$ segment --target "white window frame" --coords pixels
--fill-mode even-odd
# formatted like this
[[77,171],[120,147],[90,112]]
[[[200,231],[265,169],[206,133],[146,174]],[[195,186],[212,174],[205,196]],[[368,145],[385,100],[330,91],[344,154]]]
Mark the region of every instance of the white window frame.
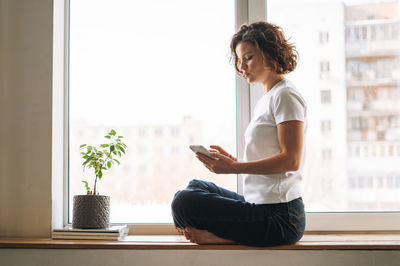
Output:
[[[69,119],[68,114],[69,62],[68,64],[69,54],[69,0],[55,0],[54,2],[57,7],[59,13],[62,8],[64,9],[64,15],[56,14],[54,19],[60,21],[56,16],[63,16],[64,26],[55,26],[55,31],[64,28],[65,35],[61,37],[62,41],[54,42],[54,47],[59,47],[54,52],[54,58],[59,58],[63,50],[64,62],[54,63],[54,71],[58,71],[63,78],[59,79],[62,85],[53,83],[54,90],[54,94],[59,96],[58,103],[64,106],[52,109],[57,115],[53,115],[53,119],[63,117],[63,123],[53,123],[53,147],[56,141],[60,142],[60,135],[63,140],[62,148],[63,154],[53,148],[53,166],[58,165],[57,169],[60,169],[60,160],[63,169],[61,171],[53,170],[53,181],[57,181],[53,188],[53,223],[53,227],[60,224],[61,219],[56,217],[61,215],[59,208],[63,208],[63,224],[67,226],[68,220],[68,127]],[[311,232],[333,232],[344,231],[348,232],[371,231],[400,231],[400,212],[372,212],[354,213],[348,212],[344,213],[336,212],[334,213],[306,213],[307,222],[306,231]],[[256,101],[263,93],[262,87],[258,86],[249,85],[246,81],[236,76],[237,98],[237,151],[239,158],[242,156],[244,148],[244,133],[251,117],[251,111],[254,107]],[[236,29],[244,23],[260,20],[266,20],[267,0],[236,0]],[[172,224],[133,224],[130,229],[130,234],[176,234],[177,232]],[[238,192],[243,193],[242,179],[239,174],[238,183]],[[62,203],[58,203],[61,201],[60,191],[63,191]],[[53,102],[56,102],[53,95]],[[61,144],[57,146],[60,148]]]

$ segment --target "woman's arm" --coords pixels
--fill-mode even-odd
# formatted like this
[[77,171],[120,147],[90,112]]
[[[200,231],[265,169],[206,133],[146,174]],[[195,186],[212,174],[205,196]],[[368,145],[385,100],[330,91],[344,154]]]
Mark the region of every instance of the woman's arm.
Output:
[[233,173],[240,174],[244,173],[249,174],[273,174],[291,171],[295,171],[299,168],[302,154],[304,131],[303,129],[304,123],[300,121],[295,120],[283,122],[277,125],[278,140],[281,152],[275,155],[255,161],[247,162],[238,162],[218,152],[210,152],[219,159],[211,160],[204,156],[198,154],[197,156],[202,163],[211,171],[215,173]]
[[295,121],[288,121],[278,124],[277,127],[278,140],[281,151],[280,153],[260,160],[248,162],[238,162],[236,166],[236,173],[259,174],[273,174],[299,170],[301,160],[303,147],[304,129],[303,131],[304,124],[303,122],[294,120]]

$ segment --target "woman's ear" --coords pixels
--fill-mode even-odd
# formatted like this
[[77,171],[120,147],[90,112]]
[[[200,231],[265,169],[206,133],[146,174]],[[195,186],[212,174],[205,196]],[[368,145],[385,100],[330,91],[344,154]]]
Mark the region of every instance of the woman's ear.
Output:
[[269,61],[266,55],[262,52],[261,51],[262,55],[262,62],[264,66],[264,70],[265,69],[273,70],[273,66],[269,65],[268,62]]

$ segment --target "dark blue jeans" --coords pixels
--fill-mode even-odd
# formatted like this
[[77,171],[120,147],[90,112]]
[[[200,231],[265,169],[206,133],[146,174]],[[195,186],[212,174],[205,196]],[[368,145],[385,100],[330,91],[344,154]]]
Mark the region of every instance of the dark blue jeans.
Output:
[[301,198],[296,199],[286,203],[268,204],[257,204],[246,202],[243,196],[215,185],[214,183],[198,180],[191,180],[186,189],[177,192],[174,197],[171,207],[175,226],[179,228],[193,227],[198,229],[210,231],[217,236],[226,239],[232,240],[239,244],[254,246],[275,246],[279,245],[292,244],[298,241],[303,235],[305,227],[305,217],[304,206]]

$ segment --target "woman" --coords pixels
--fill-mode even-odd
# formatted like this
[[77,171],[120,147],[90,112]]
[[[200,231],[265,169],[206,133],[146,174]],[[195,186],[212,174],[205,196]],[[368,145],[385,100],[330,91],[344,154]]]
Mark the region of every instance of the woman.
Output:
[[250,83],[261,83],[264,88],[264,95],[256,104],[253,116],[245,133],[245,141],[244,160],[240,162],[221,147],[212,145],[210,152],[217,159],[211,159],[199,153],[195,155],[210,171],[219,174],[244,174],[244,196],[219,187],[212,183],[193,179],[185,189],[177,192],[172,203],[172,210],[175,226],[192,242],[200,244],[224,244],[235,243],[254,246],[273,246],[295,243],[303,236],[305,225],[305,216],[301,188],[302,171],[304,160],[304,139],[307,126],[305,101],[293,85],[283,76],[295,69],[297,62],[297,52],[294,46],[285,39],[282,31],[278,26],[264,22],[258,22],[248,25],[242,25],[231,41],[231,51],[236,71]]

